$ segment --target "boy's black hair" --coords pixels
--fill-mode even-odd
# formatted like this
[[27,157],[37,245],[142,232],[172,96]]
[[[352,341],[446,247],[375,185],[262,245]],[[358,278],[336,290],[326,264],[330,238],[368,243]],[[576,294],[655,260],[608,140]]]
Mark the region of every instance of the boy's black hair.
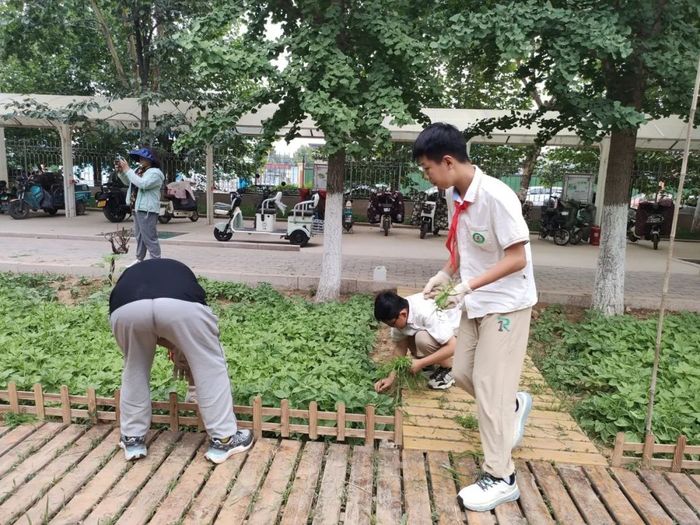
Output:
[[466,162],[470,160],[467,154],[466,141],[462,133],[453,125],[441,122],[437,122],[430,125],[421,132],[414,143],[412,153],[414,161],[424,157],[435,162],[441,162],[444,156],[448,155],[460,162]]
[[374,311],[374,315],[377,321],[383,322],[387,322],[395,320],[403,309],[408,309],[409,305],[408,301],[394,292],[390,291],[386,291],[378,294],[375,298]]

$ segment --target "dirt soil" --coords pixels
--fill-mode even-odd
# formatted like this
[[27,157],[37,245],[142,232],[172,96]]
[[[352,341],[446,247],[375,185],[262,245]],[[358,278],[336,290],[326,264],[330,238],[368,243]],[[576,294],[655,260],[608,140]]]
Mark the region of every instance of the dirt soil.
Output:
[[384,324],[380,324],[377,333],[374,348],[370,356],[375,363],[384,363],[388,362],[393,358],[394,346],[390,336],[390,328]]
[[57,299],[59,303],[72,306],[80,302],[100,290],[105,286],[105,280],[81,277],[67,276],[64,279],[52,282],[52,286],[56,291]]

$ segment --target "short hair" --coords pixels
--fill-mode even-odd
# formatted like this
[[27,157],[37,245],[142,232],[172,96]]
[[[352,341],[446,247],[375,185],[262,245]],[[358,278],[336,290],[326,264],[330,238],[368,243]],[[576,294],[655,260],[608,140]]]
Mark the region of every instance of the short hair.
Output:
[[466,162],[470,161],[467,151],[466,145],[466,141],[462,133],[453,125],[441,122],[437,122],[429,125],[419,135],[413,145],[412,155],[414,161],[424,157],[435,162],[440,162],[446,154],[451,156],[460,162]]
[[397,318],[402,310],[409,307],[408,301],[394,292],[390,291],[380,292],[375,298],[374,313],[376,321],[385,322],[391,321]]

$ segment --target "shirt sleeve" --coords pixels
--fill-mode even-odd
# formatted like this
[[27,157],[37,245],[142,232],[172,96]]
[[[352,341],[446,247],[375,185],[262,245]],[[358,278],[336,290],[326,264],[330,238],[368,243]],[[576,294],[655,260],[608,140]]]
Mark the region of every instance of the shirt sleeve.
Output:
[[491,219],[496,239],[501,248],[505,249],[515,244],[523,242],[529,242],[529,229],[525,220],[522,214],[522,208],[519,200],[515,193],[511,191],[495,200]]
[[157,169],[147,169],[140,178],[133,170],[126,171],[126,175],[130,182],[140,189],[150,189],[162,185],[164,177],[161,171]]

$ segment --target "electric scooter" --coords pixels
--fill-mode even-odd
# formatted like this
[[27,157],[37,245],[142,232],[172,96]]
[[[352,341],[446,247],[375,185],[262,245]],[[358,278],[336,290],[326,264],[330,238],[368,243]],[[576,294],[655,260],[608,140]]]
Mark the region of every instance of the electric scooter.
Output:
[[174,218],[189,218],[191,222],[196,222],[199,217],[196,199],[190,181],[185,180],[170,183],[166,186],[165,195],[165,199],[161,201],[158,220],[161,224],[165,224]]

